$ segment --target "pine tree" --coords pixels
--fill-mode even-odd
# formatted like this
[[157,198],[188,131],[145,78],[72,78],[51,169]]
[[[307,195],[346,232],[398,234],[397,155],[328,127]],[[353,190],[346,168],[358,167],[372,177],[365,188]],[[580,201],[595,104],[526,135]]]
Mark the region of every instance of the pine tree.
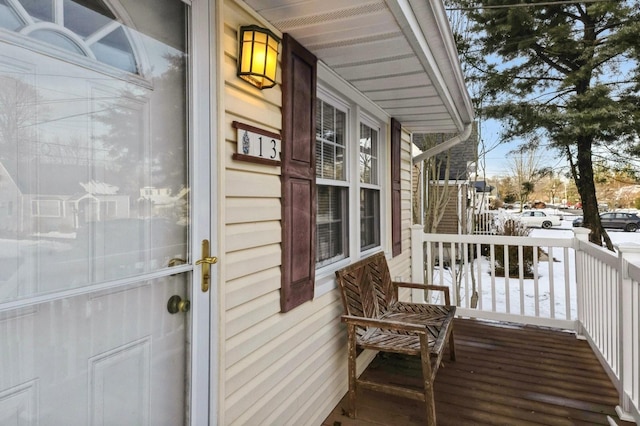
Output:
[[471,80],[482,87],[480,115],[504,121],[503,134],[505,140],[521,139],[532,145],[546,145],[561,152],[567,159],[582,201],[585,226],[591,229],[590,241],[602,245],[603,240],[611,250],[611,243],[600,222],[594,181],[593,164],[594,153],[605,150],[610,160],[640,153],[638,138],[640,131],[640,67],[638,61],[640,50],[640,0],[593,0],[580,2],[517,0],[449,0],[447,4],[451,12],[460,14],[469,20],[468,32],[464,38],[458,36],[458,46]]

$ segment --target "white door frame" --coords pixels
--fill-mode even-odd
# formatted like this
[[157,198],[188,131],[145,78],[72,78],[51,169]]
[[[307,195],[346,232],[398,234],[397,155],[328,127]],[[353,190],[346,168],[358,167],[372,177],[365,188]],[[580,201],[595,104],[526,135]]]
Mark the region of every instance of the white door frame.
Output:
[[201,256],[201,244],[204,239],[210,240],[211,255],[216,257],[217,239],[216,231],[217,201],[216,186],[214,182],[217,172],[214,166],[217,164],[216,151],[212,146],[217,130],[216,92],[217,86],[214,74],[216,69],[215,41],[211,41],[216,34],[215,1],[205,0],[192,1],[190,22],[191,32],[190,64],[191,70],[190,105],[190,149],[192,216],[191,248],[193,269],[192,294],[191,370],[189,373],[191,382],[190,421],[191,425],[204,425],[216,423],[218,409],[217,405],[218,357],[218,327],[216,311],[217,307],[217,267],[213,264],[210,269],[210,287],[207,293],[201,290],[201,266],[194,264]]

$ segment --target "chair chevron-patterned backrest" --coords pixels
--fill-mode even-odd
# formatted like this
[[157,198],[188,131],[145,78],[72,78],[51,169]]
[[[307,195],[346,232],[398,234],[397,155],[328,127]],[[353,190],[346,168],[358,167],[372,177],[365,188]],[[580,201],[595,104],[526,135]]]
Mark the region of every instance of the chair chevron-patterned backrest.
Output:
[[340,287],[345,314],[355,316],[369,318],[379,318],[396,300],[396,295],[391,280],[389,269],[383,252],[379,252],[335,272]]

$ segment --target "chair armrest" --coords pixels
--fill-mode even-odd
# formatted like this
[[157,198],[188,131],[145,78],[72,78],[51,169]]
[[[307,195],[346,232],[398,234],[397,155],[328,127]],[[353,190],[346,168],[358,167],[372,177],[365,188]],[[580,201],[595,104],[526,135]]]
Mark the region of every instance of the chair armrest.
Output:
[[450,300],[450,295],[449,288],[445,286],[429,284],[425,284],[406,282],[397,282],[395,281],[391,283],[396,287],[395,291],[397,292],[397,288],[400,287],[419,289],[425,290],[442,291],[445,297],[445,305],[451,305]]
[[380,319],[366,318],[346,315],[342,315],[341,318],[342,322],[364,327],[373,327],[377,328],[412,332],[422,334],[426,334],[426,325],[407,323],[399,321],[386,320]]

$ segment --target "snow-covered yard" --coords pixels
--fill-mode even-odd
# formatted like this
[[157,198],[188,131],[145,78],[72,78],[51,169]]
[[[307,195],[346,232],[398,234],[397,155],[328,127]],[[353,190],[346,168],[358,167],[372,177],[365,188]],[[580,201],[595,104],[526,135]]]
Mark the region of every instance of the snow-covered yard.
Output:
[[[533,266],[533,278],[515,277],[502,277],[492,274],[491,262],[486,253],[463,267],[459,261],[454,271],[449,266],[442,269],[437,265],[434,270],[433,283],[451,286],[455,275],[460,286],[460,307],[472,307],[472,295],[477,291],[478,298],[477,309],[501,313],[570,320],[575,319],[577,314],[575,253],[572,247],[560,247],[574,236],[572,221],[576,216],[564,211],[561,225],[548,229],[533,228],[528,238],[546,240],[539,247],[540,256]],[[614,245],[622,243],[635,243],[640,245],[640,232],[631,233],[615,230],[607,230]],[[461,245],[456,250],[459,254],[463,249]],[[545,253],[550,256],[548,261]]]

